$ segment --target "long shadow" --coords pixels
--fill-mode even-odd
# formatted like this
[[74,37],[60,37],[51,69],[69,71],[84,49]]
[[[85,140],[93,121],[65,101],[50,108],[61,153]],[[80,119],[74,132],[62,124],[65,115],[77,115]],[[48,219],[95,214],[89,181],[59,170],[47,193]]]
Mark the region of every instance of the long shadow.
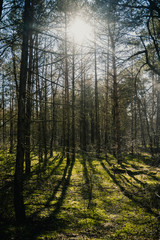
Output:
[[[41,173],[45,173],[46,177],[45,179],[49,178],[53,173],[61,164],[63,160],[63,156],[60,157],[60,154],[58,154],[51,160],[53,161],[48,162],[48,165],[47,163],[45,170],[44,168],[39,166],[39,162],[38,165],[36,168],[36,169],[33,170],[29,176],[30,179],[35,173],[39,179],[40,177],[41,179]],[[56,166],[52,169],[51,173],[49,174],[46,173],[47,167],[53,164],[54,161],[58,159],[58,158],[60,159]],[[43,179],[44,181],[44,176]]]
[[119,188],[123,194],[131,200],[135,202],[137,204],[145,209],[146,211],[154,216],[159,220],[160,220],[160,215],[152,210],[152,209],[149,205],[148,203],[147,205],[147,200],[146,202],[143,195],[142,200],[142,201],[136,198],[136,196],[125,187],[123,186],[122,185],[118,179],[117,180],[116,174],[113,173],[113,175],[111,172],[105,165],[102,160],[101,163],[101,164],[103,168],[112,179],[114,182]]
[[[45,186],[46,181],[49,179],[62,163],[63,161],[63,157],[61,157],[56,166],[52,169],[51,173],[47,174],[45,171],[45,176],[42,177],[41,174],[39,176],[39,172],[43,172],[43,169],[39,169],[39,166],[33,171],[29,177],[29,179],[26,178],[24,183],[28,188],[29,186],[29,190],[27,190],[27,194],[25,195],[26,197],[29,196],[35,192],[33,191],[35,191],[40,187],[41,189],[44,184]],[[35,173],[37,176],[36,183],[35,181],[34,185],[32,184],[32,188],[30,186],[29,181],[31,181],[31,184],[32,182],[32,177]],[[52,161],[52,162],[58,158],[58,156],[56,156]],[[25,183],[26,181],[26,185]]]
[[[50,196],[47,200],[44,208],[45,208],[49,207],[50,203],[55,197],[55,196],[57,192],[61,187],[61,193],[55,205],[55,208],[53,212],[51,212],[50,216],[45,218],[40,218],[37,213],[43,210],[41,207],[40,211],[37,211],[29,217],[27,218],[25,226],[17,227],[17,231],[16,236],[13,232],[14,239],[18,240],[21,239],[25,240],[26,239],[36,239],[36,235],[37,236],[42,232],[47,230],[48,229],[53,231],[54,230],[61,228],[65,228],[66,225],[67,227],[67,219],[66,221],[62,219],[62,220],[56,218],[56,216],[59,212],[66,196],[67,190],[69,186],[73,168],[74,164],[74,160],[69,164],[66,163],[66,165],[63,171],[63,175],[61,179],[57,183],[57,184],[54,189],[52,196]],[[6,239],[8,240],[12,238],[10,236],[10,232],[5,229],[7,229],[4,225],[4,231],[0,231],[1,239]],[[63,158],[61,158],[57,165],[53,168],[51,172],[47,178],[51,176],[61,164],[63,160]],[[31,195],[39,184],[38,180],[36,185],[32,189],[26,194]],[[7,188],[9,186],[5,186],[3,190]],[[13,223],[9,222],[14,226],[14,221]],[[43,178],[44,183],[45,185],[45,182]],[[46,180],[45,176],[44,177]]]
[[[29,237],[33,240],[37,239],[37,236],[47,231],[52,231],[57,230],[64,229],[67,227],[68,223],[68,221],[63,219],[59,219],[58,220],[57,215],[60,211],[64,201],[65,200],[67,191],[70,184],[70,180],[72,175],[72,171],[74,166],[75,161],[71,161],[71,163],[70,164],[66,164],[63,175],[61,181],[56,186],[54,192],[51,197],[47,200],[47,204],[49,205],[49,202],[53,200],[56,192],[60,186],[61,185],[62,185],[61,194],[56,203],[54,211],[52,211],[48,217],[41,219],[37,219],[36,221],[32,222],[32,220],[30,221],[27,227],[29,228],[29,232],[27,233],[27,237]],[[68,171],[68,175],[67,173]]]
[[82,189],[82,195],[84,199],[88,199],[88,207],[86,208],[90,208],[92,199],[92,191],[93,185],[91,184],[93,184],[91,180],[91,176],[90,178],[89,173],[88,171],[86,161],[87,163],[87,159],[86,155],[83,154],[82,164],[83,168],[83,173],[85,181],[85,188]]
[[55,196],[59,189],[61,185],[65,186],[66,182],[65,184],[66,179],[67,171],[69,167],[69,166],[66,162],[66,164],[63,174],[62,179],[58,181],[57,185],[56,185],[52,195],[48,199],[45,205],[46,207],[49,206],[50,202],[54,200]]
[[[102,185],[100,180],[98,180],[100,179],[96,177],[97,173],[99,176],[99,173],[93,165],[92,162],[93,159],[90,158],[88,154],[87,162],[88,161],[89,166],[92,171],[94,175],[94,180],[96,180],[96,187],[101,191],[110,192],[105,188],[104,190],[104,187]],[[100,158],[99,156],[98,160],[98,162]],[[94,159],[95,161],[95,158]]]
[[[55,209],[52,211],[48,217],[43,217],[43,218],[36,216],[35,218],[35,213],[37,216],[38,212],[34,213],[34,214],[27,218],[26,223],[24,226],[17,227],[16,229],[16,233],[13,233],[11,238],[11,234],[8,230],[8,233],[4,228],[4,232],[0,232],[1,239],[4,240],[9,240],[13,239],[20,240],[30,240],[28,239],[36,240],[38,236],[47,232],[60,231],[68,227],[69,221],[66,219],[61,219],[57,217],[57,215],[60,211],[64,201],[66,197],[67,191],[70,184],[70,182],[75,161],[71,161],[70,165],[66,163],[62,178],[57,184],[51,197],[47,200],[46,205],[49,205],[50,201],[54,200],[55,195],[58,190],[60,186],[62,186],[61,191],[60,197],[58,199],[55,205]],[[55,239],[54,237],[50,239]]]
[[50,217],[56,216],[58,213],[62,205],[64,200],[65,200],[66,194],[70,183],[71,175],[72,177],[72,172],[75,162],[75,160],[72,160],[70,165],[69,168],[67,178],[64,179],[64,183],[62,189],[61,195],[58,200],[56,204],[56,208],[55,209],[52,213]]
[[156,156],[150,157],[152,158],[144,156],[140,154],[135,154],[133,155],[129,154],[131,155],[127,155],[127,158],[130,160],[134,160],[135,158],[147,165],[152,167],[155,166],[155,167],[159,165],[160,165],[160,161],[159,157],[157,158]]
[[[69,167],[68,163],[66,161],[66,166],[65,166],[63,174],[61,179],[59,180],[58,181],[54,189],[52,194],[47,200],[43,208],[40,209],[33,213],[32,217],[30,218],[37,218],[37,216],[40,212],[46,208],[49,208],[50,206],[50,202],[54,200],[57,192],[58,192],[61,186],[65,186],[66,177],[67,173],[67,171]],[[57,166],[61,164],[59,164],[55,167],[59,167]],[[63,187],[62,188],[63,190]]]
[[[58,166],[59,168],[62,163],[64,158],[63,157],[62,155],[61,158],[60,158],[58,163],[57,164],[48,175],[45,171],[44,174],[45,172],[45,176],[41,179],[44,181],[44,180],[47,181],[53,174],[58,168]],[[58,158],[59,154],[52,160],[52,162]],[[50,165],[53,163],[48,164]],[[46,168],[48,166],[47,164]]]

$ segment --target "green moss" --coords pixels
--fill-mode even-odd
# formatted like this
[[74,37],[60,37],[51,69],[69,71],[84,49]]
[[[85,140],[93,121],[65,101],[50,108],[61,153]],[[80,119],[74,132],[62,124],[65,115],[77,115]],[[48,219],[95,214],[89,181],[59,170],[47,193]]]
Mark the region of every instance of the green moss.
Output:
[[[92,158],[83,159],[82,156],[77,157],[73,167],[66,165],[66,159],[61,160],[61,156],[54,153],[54,157],[49,160],[45,170],[42,165],[40,169],[38,157],[32,154],[32,173],[30,177],[25,179],[24,186],[24,197],[27,217],[33,220],[33,224],[25,226],[23,240],[30,239],[33,234],[35,239],[102,239],[106,240],[121,239],[133,239],[152,240],[157,233],[159,227],[158,216],[160,208],[159,199],[160,191],[160,187],[159,183],[160,175],[156,167],[148,165],[149,161],[153,161],[147,156],[125,156],[123,166],[117,165],[117,160],[110,155],[108,161]],[[15,165],[15,155],[0,151],[0,176],[2,180],[1,185],[6,190],[0,193],[0,197],[4,200],[0,210],[1,215],[5,218],[12,220],[14,216],[13,199],[13,177]],[[4,235],[9,235],[15,237],[16,231],[14,225],[6,225],[3,231]]]

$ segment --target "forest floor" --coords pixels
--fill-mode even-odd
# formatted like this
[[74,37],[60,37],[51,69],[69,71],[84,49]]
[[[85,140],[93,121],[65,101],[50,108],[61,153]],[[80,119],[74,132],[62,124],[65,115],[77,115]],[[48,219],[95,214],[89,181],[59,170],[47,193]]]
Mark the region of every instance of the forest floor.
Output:
[[14,218],[13,197],[13,178],[15,162],[15,156],[1,151],[0,156],[0,240],[38,240],[93,239],[99,239],[110,240],[117,239],[156,240],[160,239],[160,165],[156,164],[147,154],[133,156],[129,155],[124,157],[122,166],[118,165],[116,160],[110,155],[107,161],[103,158],[97,159],[90,155],[76,155],[76,160],[68,165],[66,159],[61,158],[60,153],[55,153],[54,157],[49,159],[46,168],[40,168],[37,157],[33,157],[32,162],[32,175],[24,180],[24,197],[27,217],[26,224],[21,226],[16,227]]

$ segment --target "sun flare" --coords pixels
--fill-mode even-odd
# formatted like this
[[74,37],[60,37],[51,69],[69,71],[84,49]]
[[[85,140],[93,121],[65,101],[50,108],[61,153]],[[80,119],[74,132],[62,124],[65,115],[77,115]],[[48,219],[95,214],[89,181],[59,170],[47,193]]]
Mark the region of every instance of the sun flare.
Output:
[[70,24],[69,30],[69,34],[71,38],[73,38],[75,42],[81,44],[85,42],[91,38],[92,32],[92,28],[90,24],[86,22],[79,16],[75,18],[74,19]]

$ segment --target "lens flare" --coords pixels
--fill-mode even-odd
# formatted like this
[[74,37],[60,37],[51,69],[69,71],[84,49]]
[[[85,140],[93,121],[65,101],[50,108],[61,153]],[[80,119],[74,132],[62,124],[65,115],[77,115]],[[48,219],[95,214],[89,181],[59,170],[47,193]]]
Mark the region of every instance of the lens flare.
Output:
[[73,38],[75,42],[80,44],[85,42],[89,40],[90,38],[91,40],[92,32],[92,27],[79,16],[75,18],[74,18],[70,24],[69,30],[69,34],[71,38]]

